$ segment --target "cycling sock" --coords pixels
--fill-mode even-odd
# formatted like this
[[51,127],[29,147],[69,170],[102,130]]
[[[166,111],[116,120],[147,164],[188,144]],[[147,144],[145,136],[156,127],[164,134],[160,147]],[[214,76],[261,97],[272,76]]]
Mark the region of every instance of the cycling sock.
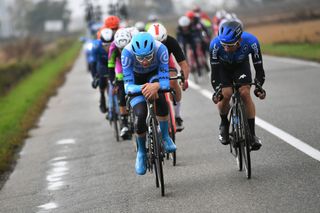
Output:
[[251,136],[255,136],[255,119],[253,118],[249,119],[248,118],[248,122],[251,134],[253,135]]
[[176,103],[175,107],[174,105],[175,117],[179,117],[180,118],[181,117],[180,112],[180,110],[181,102],[176,102]]
[[168,137],[169,137],[168,126],[168,121],[159,121],[161,132],[163,140],[164,139]]
[[224,114],[220,114],[221,120],[221,125],[228,126],[229,122],[227,116],[227,114],[223,115]]

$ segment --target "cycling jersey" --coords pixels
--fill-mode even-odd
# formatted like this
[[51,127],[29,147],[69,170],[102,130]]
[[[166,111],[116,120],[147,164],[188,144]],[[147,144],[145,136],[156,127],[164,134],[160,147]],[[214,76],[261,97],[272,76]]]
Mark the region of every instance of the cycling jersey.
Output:
[[110,72],[115,72],[115,76],[118,81],[122,81],[123,79],[123,75],[121,61],[121,51],[116,47],[115,42],[112,42],[109,49],[108,60],[108,69],[113,71]]
[[167,49],[160,41],[155,41],[155,45],[154,56],[149,67],[144,67],[137,61],[134,53],[131,47],[131,44],[128,44],[123,50],[121,56],[121,60],[123,71],[124,77],[125,89],[126,93],[141,93],[141,85],[136,84],[135,81],[134,73],[143,74],[147,74],[152,72],[156,70],[157,72],[161,90],[166,90],[170,88],[169,77],[169,73],[168,62],[169,58]]
[[215,88],[217,84],[215,77],[215,70],[219,70],[219,66],[227,67],[225,68],[230,69],[242,63],[245,63],[249,61],[249,54],[251,54],[252,59],[253,63],[256,73],[256,77],[258,81],[262,84],[264,83],[265,73],[263,67],[262,57],[259,42],[255,36],[247,32],[243,32],[241,38],[240,47],[234,52],[226,52],[220,42],[219,38],[217,37],[212,40],[209,48],[210,54],[210,59],[212,70],[212,74],[211,78],[212,82],[212,86]]
[[185,55],[184,55],[182,50],[179,45],[179,44],[176,39],[169,35],[168,35],[166,40],[162,43],[167,47],[168,50],[168,54],[170,55],[173,54],[177,62],[179,63],[185,60]]

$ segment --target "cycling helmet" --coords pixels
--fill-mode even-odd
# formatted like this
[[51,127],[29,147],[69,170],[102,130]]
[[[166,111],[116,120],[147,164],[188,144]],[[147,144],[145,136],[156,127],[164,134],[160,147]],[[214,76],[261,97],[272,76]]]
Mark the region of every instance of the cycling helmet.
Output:
[[145,23],[141,21],[139,21],[135,23],[135,26],[140,32],[145,30]]
[[131,36],[132,37],[140,32],[139,31],[136,27],[130,27],[126,29],[130,32]]
[[184,27],[186,27],[190,25],[191,21],[187,16],[181,16],[178,21],[179,26]]
[[195,13],[192,11],[187,11],[189,12],[185,12],[187,13],[185,14],[188,18],[192,20],[195,16]]
[[103,43],[108,43],[112,42],[113,38],[113,32],[112,30],[108,28],[105,28],[101,30],[100,39]]
[[135,55],[140,56],[145,56],[150,54],[154,51],[155,45],[155,41],[151,34],[146,32],[140,32],[132,38],[131,42],[131,46],[133,51]]
[[158,18],[156,14],[150,14],[148,17],[148,21],[151,22],[155,22],[159,19]]
[[224,43],[231,44],[237,42],[240,38],[242,34],[243,30],[241,25],[239,22],[235,21],[227,21],[221,25],[219,29],[218,37],[220,41]]
[[105,20],[104,24],[106,28],[114,29],[118,29],[119,28],[120,20],[117,16],[108,16]]
[[154,23],[149,27],[148,32],[149,33],[153,36],[155,40],[157,40],[161,42],[165,41],[167,38],[167,31],[166,29],[162,24],[158,23]]
[[128,44],[130,43],[131,39],[131,35],[128,29],[127,28],[123,28],[116,31],[118,32],[115,33],[114,40],[115,44],[117,47],[122,49],[123,48]]

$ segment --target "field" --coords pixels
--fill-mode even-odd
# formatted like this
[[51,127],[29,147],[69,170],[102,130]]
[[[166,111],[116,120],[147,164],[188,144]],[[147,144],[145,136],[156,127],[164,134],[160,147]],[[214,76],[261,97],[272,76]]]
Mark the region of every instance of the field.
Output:
[[320,43],[320,20],[319,19],[315,20],[312,20],[297,22],[275,23],[271,24],[261,24],[261,26],[249,27],[245,30],[255,35],[259,38],[260,42],[265,44],[286,43]]

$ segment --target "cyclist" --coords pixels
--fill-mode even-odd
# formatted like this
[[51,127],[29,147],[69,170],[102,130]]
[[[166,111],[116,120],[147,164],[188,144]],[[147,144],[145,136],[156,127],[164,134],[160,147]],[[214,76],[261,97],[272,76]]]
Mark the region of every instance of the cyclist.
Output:
[[202,24],[206,27],[208,34],[209,32],[208,36],[211,37],[212,35],[212,24],[209,16],[206,12],[202,11],[201,7],[199,5],[195,5],[193,8],[193,11],[197,17],[200,17],[200,20]]
[[124,28],[117,30],[117,31],[114,36],[114,40],[111,44],[109,49],[108,64],[108,68],[110,73],[115,73],[115,86],[117,91],[119,102],[119,107],[121,124],[120,129],[120,136],[124,139],[128,139],[129,128],[128,127],[128,113],[126,107],[125,93],[124,89],[123,76],[121,61],[121,52],[124,47],[128,44],[130,43],[131,39],[130,29],[128,28]]
[[[137,134],[137,154],[135,168],[137,175],[144,175],[146,172],[146,133],[147,129],[146,122],[147,112],[146,99],[155,99],[156,109],[156,113],[160,126],[162,138],[166,152],[174,152],[177,148],[169,136],[168,127],[168,107],[163,93],[158,93],[159,89],[165,90],[170,88],[169,76],[168,59],[169,58],[167,49],[160,41],[155,41],[151,34],[144,32],[140,32],[132,38],[131,43],[124,48],[122,52],[121,61],[123,69],[125,89],[127,94],[132,94],[141,93],[144,95],[136,96],[130,100],[130,104],[136,117],[135,122],[135,130]],[[156,78],[158,82],[153,82]]]
[[[195,37],[196,41],[200,41],[201,43],[202,50],[205,56],[208,52],[210,40],[210,36],[209,38],[210,32],[209,34],[208,30],[201,21],[201,19],[198,13],[194,13],[193,11],[188,11],[186,14],[186,15],[191,21],[191,28],[193,32],[193,36]],[[209,71],[209,67],[206,67],[208,71]]]
[[[265,80],[265,75],[259,42],[255,36],[249,33],[243,31],[242,26],[239,22],[233,21],[227,21],[219,28],[219,35],[210,43],[210,59],[212,72],[211,75],[211,81],[213,89],[216,90],[217,86],[221,83],[223,88],[222,93],[217,104],[221,119],[219,139],[221,143],[225,145],[229,143],[229,122],[227,118],[227,114],[230,108],[229,102],[233,92],[231,86],[232,82],[247,84],[252,81],[249,59],[249,54],[251,54],[252,59],[256,74],[255,77],[256,81],[262,86]],[[249,128],[253,137],[251,142],[252,150],[258,150],[261,146],[261,141],[255,134],[255,106],[250,95],[250,85],[245,85],[240,87],[240,95],[245,105],[248,119]],[[254,92],[257,97],[264,99],[266,95],[265,91],[256,88]]]
[[100,94],[100,102],[99,106],[100,110],[102,113],[106,113],[108,110],[106,106],[105,89],[106,91],[107,85],[107,79],[108,71],[107,67],[108,61],[108,53],[110,45],[113,39],[113,32],[110,28],[105,28],[101,30],[101,34],[100,39],[96,40],[96,42],[94,46],[94,54],[97,60],[96,69],[96,74],[95,78],[99,78],[98,79]]
[[[158,23],[153,23],[149,28],[148,32],[157,40],[161,42],[166,46],[168,50],[169,55],[170,59],[173,55],[181,68],[182,72],[185,77],[185,84],[182,85],[182,88],[185,90],[188,86],[187,82],[189,74],[189,66],[186,60],[182,50],[179,45],[179,44],[176,39],[171,36],[167,34],[167,30],[166,29],[162,24]],[[181,98],[181,90],[179,85],[177,81],[171,81],[170,83],[170,87],[174,89],[176,93],[176,103],[177,103],[174,107],[175,114],[176,126],[177,131],[181,131],[184,129],[183,122],[183,121],[180,114]],[[173,72],[170,72],[170,76],[173,76],[177,74]],[[173,65],[173,70],[176,71],[174,62]]]
[[[191,20],[186,16],[181,16],[178,21],[178,26],[176,35],[178,43],[179,43],[183,50],[186,55],[187,55],[187,45],[189,45],[194,56],[194,59],[196,62],[198,70],[200,70],[201,66],[199,61],[198,59],[198,55],[196,49],[196,43],[192,28],[191,27]],[[187,58],[187,60],[192,60],[188,58]],[[197,73],[202,73],[200,72],[199,72]]]

